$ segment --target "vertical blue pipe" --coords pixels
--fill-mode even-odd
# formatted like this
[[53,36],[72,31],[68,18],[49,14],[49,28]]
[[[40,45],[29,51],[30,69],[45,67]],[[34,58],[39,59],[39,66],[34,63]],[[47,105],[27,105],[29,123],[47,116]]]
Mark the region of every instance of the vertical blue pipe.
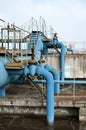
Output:
[[65,72],[64,74],[65,64],[65,57],[66,49],[63,43],[62,42],[58,42],[58,44],[61,48],[61,56],[60,60],[61,72],[61,80],[63,80],[64,82]]
[[41,56],[41,50],[43,50],[43,41],[42,43],[43,36],[39,35],[38,38],[35,49],[35,51],[37,58],[36,56],[36,61],[40,60]]
[[44,43],[43,46],[43,55],[48,55],[48,52],[47,43]]
[[[46,63],[45,68],[52,73],[54,80],[58,80],[59,82],[59,74],[55,68],[54,67],[47,64]],[[60,93],[60,84],[55,82],[54,83],[54,94],[56,94]]]
[[0,97],[4,97],[5,95],[5,86],[4,86],[0,88]]
[[61,65],[61,80],[64,80],[64,60],[65,56],[64,51],[64,46],[61,46],[61,61],[60,59]]
[[60,62],[61,74],[60,72],[61,76],[61,80],[65,81],[64,80],[65,75],[63,74],[65,74],[64,71],[65,65],[64,61],[65,59],[66,49],[63,43],[58,41],[58,39],[54,39],[53,42],[54,45],[57,45],[57,48],[61,48]]
[[49,125],[52,125],[54,122],[54,82],[52,74],[45,69],[40,66],[37,68],[37,75],[42,76],[46,79],[47,84],[46,88],[47,90],[46,91],[47,97],[46,101],[46,105],[47,109],[46,107],[47,121]]
[[0,96],[5,96],[5,86],[7,83],[8,78],[8,74],[5,68],[4,63],[3,61],[0,61]]
[[29,68],[29,74],[32,76],[34,76],[36,72],[37,64],[30,64],[28,68]]

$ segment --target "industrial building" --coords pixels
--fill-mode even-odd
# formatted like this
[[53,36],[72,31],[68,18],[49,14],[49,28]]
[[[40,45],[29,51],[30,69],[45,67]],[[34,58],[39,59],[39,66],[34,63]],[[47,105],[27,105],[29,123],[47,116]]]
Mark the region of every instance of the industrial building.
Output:
[[[32,16],[30,21],[21,26],[17,26],[14,24],[6,23],[4,20],[0,19],[1,23],[0,28],[0,81],[0,113],[13,113],[22,114],[20,113],[26,114],[30,113],[31,114],[42,114],[42,115],[46,113],[47,122],[50,126],[54,123],[54,119],[55,115],[60,115],[60,110],[63,109],[62,113],[67,115],[74,115],[74,116],[78,115],[79,120],[86,120],[86,42],[70,41],[64,41],[60,38],[58,33],[56,33],[52,27],[47,26],[45,21],[41,16],[38,23]],[[13,91],[16,91],[14,95]],[[19,90],[20,87],[20,92]],[[17,92],[18,89],[18,94]],[[69,111],[67,112],[64,111]]]

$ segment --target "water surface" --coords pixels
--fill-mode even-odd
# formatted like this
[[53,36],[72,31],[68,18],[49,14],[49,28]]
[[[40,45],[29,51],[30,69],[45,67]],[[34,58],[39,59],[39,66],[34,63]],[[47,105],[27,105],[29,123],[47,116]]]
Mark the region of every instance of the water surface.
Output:
[[34,117],[26,116],[28,117],[13,116],[0,116],[0,130],[86,130],[86,122],[80,122],[72,118],[73,119],[55,119],[55,122],[53,126],[49,126],[47,125],[45,117]]

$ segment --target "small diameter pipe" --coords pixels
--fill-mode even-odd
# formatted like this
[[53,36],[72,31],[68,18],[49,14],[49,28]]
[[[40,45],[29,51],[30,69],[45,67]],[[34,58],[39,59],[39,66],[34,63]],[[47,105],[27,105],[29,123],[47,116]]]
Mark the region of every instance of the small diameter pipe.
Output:
[[46,107],[47,121],[48,125],[53,125],[54,121],[54,83],[52,74],[49,72],[47,72],[49,71],[45,69],[40,66],[38,67],[36,72],[38,76],[43,76],[46,80],[46,85],[47,83],[46,88],[47,89],[46,92],[47,97],[46,101],[46,105],[47,109]]
[[[59,81],[59,82],[59,83],[70,84],[86,84],[86,81],[82,81],[70,80],[65,80],[63,81]],[[54,80],[56,81],[54,82],[58,82],[58,81]]]
[[[48,71],[52,73],[53,77],[54,80],[58,80],[59,82],[59,74],[55,68],[54,67],[47,64],[46,63],[45,67]],[[60,84],[55,82],[54,83],[54,94],[56,94],[60,93]]]
[[75,55],[75,50],[71,48],[67,48],[67,51],[71,51],[73,55],[74,53]]
[[[62,80],[57,81],[59,80],[55,80],[53,81],[57,83],[68,84],[86,84],[86,81],[82,81],[70,80],[66,80],[62,81]],[[46,83],[46,80],[33,80],[34,82],[39,83]]]

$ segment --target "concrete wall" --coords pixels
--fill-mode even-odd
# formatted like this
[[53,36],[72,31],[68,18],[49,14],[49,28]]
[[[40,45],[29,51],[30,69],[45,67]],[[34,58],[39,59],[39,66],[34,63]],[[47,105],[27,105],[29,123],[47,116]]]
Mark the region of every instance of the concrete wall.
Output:
[[[70,54],[67,54],[65,57],[65,78],[86,78],[86,54],[72,54],[74,55]],[[47,63],[53,66],[60,72],[60,60],[58,59],[60,59],[59,55],[53,54],[54,55],[44,56],[44,58],[45,58]]]

